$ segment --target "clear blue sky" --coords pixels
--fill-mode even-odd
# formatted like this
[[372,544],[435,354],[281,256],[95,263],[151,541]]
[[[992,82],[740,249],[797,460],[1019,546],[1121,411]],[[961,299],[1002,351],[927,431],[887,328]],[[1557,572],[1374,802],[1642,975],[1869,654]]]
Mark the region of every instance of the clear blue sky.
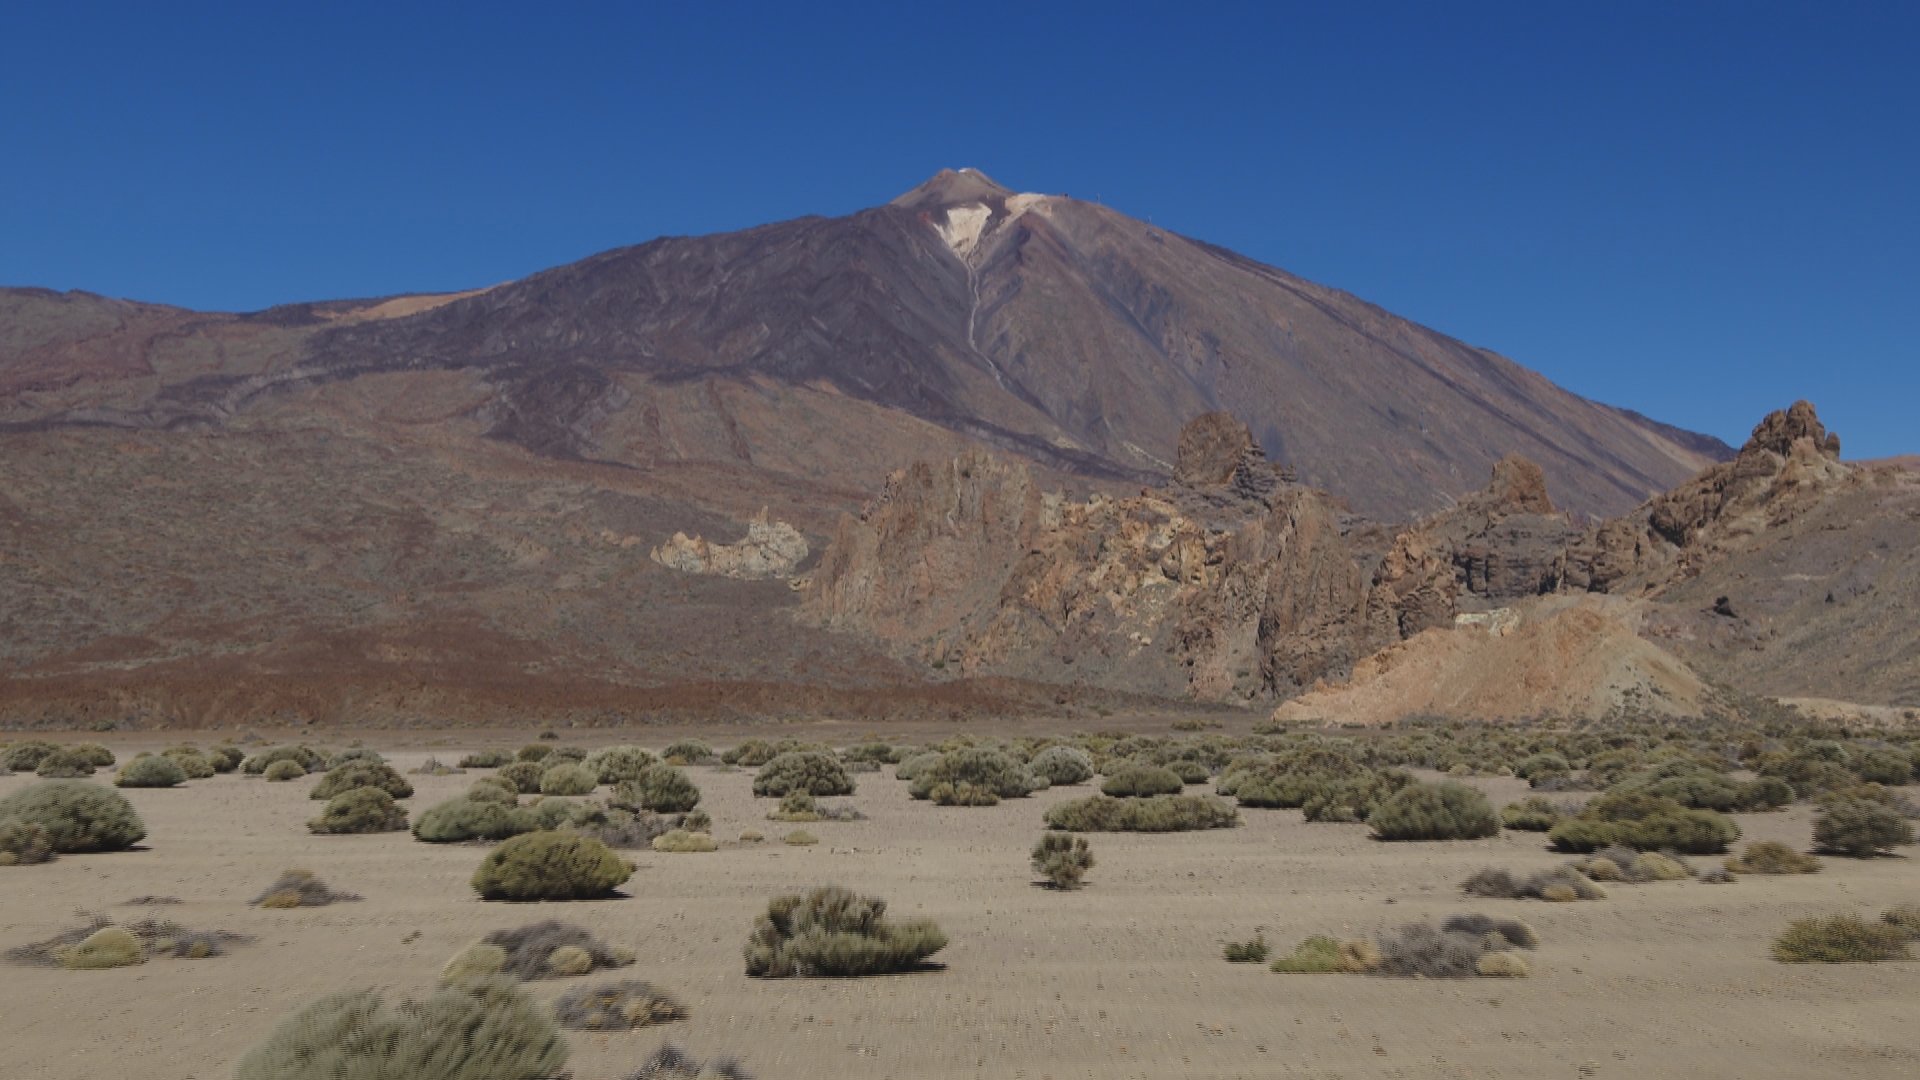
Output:
[[1919,451],[1920,358],[1909,323],[1920,306],[1920,4],[1815,4],[1211,5],[778,4],[247,5],[9,3],[0,10],[0,283],[73,288],[212,309],[484,285],[662,234],[725,230],[808,213],[840,214],[883,201],[944,166],[976,166],[1014,188],[1085,196],[1336,286],[1538,369],[1577,391],[1738,442],[1764,411],[1807,396],[1859,457]]

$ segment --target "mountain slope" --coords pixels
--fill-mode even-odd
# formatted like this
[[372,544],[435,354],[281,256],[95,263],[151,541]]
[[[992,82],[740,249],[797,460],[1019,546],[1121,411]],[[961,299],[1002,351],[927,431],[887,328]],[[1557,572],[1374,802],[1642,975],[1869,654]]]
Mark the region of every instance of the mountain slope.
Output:
[[[645,465],[662,460],[721,461],[867,483],[922,453],[910,438],[855,439],[830,461],[805,453],[819,435],[817,394],[867,404],[1086,478],[1135,484],[1165,478],[1173,439],[1191,416],[1225,407],[1247,421],[1271,457],[1370,516],[1405,520],[1475,489],[1495,460],[1516,452],[1540,464],[1562,505],[1591,514],[1619,513],[1727,455],[1721,444],[1583,399],[1504,359],[1404,321],[1350,296],[1080,200],[1011,193],[976,172],[943,173],[891,203],[839,219],[806,218],[718,236],[658,239],[463,296],[293,306],[248,316],[213,316],[120,304],[116,332],[94,311],[74,311],[68,339],[12,344],[0,330],[0,424],[106,423],[138,427],[219,424],[270,396],[394,371],[457,370],[479,373],[488,393],[471,413],[483,432],[549,456]],[[28,300],[15,293],[0,322],[34,322]],[[762,403],[744,418],[733,404],[743,395]]]

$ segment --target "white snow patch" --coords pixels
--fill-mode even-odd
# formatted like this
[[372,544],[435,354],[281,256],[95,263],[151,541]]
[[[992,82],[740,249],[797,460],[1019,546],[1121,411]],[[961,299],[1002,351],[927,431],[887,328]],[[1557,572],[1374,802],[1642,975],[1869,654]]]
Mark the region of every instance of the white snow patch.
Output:
[[947,208],[944,221],[937,226],[938,233],[953,251],[964,259],[977,244],[991,214],[991,210],[985,204],[970,204]]

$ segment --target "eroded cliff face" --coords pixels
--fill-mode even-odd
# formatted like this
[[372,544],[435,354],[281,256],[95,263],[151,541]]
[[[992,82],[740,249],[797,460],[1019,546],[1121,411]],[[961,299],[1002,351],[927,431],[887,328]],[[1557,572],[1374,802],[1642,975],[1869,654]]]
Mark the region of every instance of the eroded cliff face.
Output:
[[[1244,426],[1222,413],[1190,422],[1178,443],[1175,485],[1129,497],[1075,501],[1037,491],[1026,467],[982,454],[896,472],[877,501],[841,523],[805,593],[804,616],[830,628],[869,633],[926,662],[968,673],[1091,681],[1212,701],[1247,701],[1288,694],[1346,673],[1355,661],[1413,631],[1450,621],[1464,598],[1483,601],[1523,589],[1538,591],[1557,553],[1532,550],[1571,525],[1551,511],[1538,470],[1516,459],[1500,463],[1490,489],[1398,538],[1378,568],[1350,533],[1355,521],[1335,499],[1294,482],[1286,468],[1268,462]],[[1520,558],[1506,554],[1516,536],[1537,540]]]

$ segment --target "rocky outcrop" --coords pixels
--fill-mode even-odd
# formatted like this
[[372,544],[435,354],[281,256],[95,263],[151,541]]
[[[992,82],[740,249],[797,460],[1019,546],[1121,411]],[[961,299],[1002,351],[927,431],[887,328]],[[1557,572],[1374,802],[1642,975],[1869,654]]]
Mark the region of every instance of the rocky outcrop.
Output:
[[1800,401],[1763,419],[1733,460],[1708,468],[1691,481],[1653,499],[1629,515],[1603,523],[1569,545],[1559,574],[1569,589],[1654,595],[1675,583],[1698,574],[1705,564],[1750,546],[1759,538],[1796,518],[1854,475],[1855,469],[1839,460],[1840,438],[1825,429],[1811,403]]
[[653,549],[650,556],[654,562],[684,572],[744,579],[759,579],[789,576],[804,562],[810,551],[807,541],[799,531],[785,521],[770,521],[766,509],[748,522],[746,538],[733,544],[717,544],[700,537],[677,532],[665,543]]

